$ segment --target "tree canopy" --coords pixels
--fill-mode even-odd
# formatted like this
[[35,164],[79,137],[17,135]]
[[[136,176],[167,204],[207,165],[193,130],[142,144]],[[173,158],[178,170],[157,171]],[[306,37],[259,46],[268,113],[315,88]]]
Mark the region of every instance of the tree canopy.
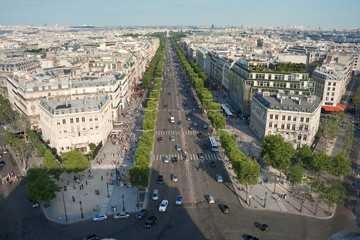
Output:
[[75,173],[80,172],[90,167],[90,163],[89,162],[83,154],[77,150],[73,150],[62,154],[61,157],[64,160],[63,167],[68,173],[75,172]]

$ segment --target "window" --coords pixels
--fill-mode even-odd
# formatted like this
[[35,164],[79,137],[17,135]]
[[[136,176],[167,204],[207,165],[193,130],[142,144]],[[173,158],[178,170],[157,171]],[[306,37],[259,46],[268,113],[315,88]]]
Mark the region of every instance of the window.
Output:
[[298,136],[298,140],[301,140],[302,136],[300,133]]
[[283,123],[281,126],[281,129],[284,129],[285,127]]
[[287,124],[287,129],[290,130],[290,124]]
[[305,125],[305,129],[307,132],[308,129],[308,125]]
[[269,127],[272,127],[272,122],[269,122]]
[[278,120],[278,115],[275,115],[275,119]]
[[62,119],[62,123],[65,124],[66,124],[66,119]]
[[335,93],[333,91],[331,96],[334,96]]
[[285,120],[286,118],[285,114],[283,117],[282,115],[282,120]]
[[306,118],[306,122],[309,122],[309,118]]
[[274,128],[277,128],[278,127],[277,124],[274,124]]
[[60,121],[59,122],[58,120],[57,125],[60,125]]
[[76,123],[79,123],[79,118],[76,118]]
[[82,117],[82,122],[85,122],[85,117]]
[[[336,83],[334,81],[333,86],[336,86]],[[304,135],[304,137],[305,137],[305,136]]]
[[307,139],[307,135],[304,135],[304,136],[303,140],[306,141]]
[[98,117],[96,115],[94,120],[97,121],[98,121]]
[[295,117],[293,117],[293,121],[296,121],[298,119]]
[[70,123],[73,123],[73,118],[70,118]]
[[291,121],[291,116],[288,116],[288,121]]
[[329,92],[331,88],[329,87],[327,89]]
[[331,82],[328,82],[328,86],[331,86]]
[[326,95],[329,96],[330,94],[330,92],[327,92]]
[[335,88],[331,89],[334,91],[335,91]]
[[93,120],[92,117],[89,117],[89,121],[92,121]]
[[300,120],[300,122],[304,122],[304,117],[301,117]]
[[271,113],[270,115],[270,119],[273,119],[273,115]]
[[300,125],[299,128],[300,131],[303,130],[303,125]]

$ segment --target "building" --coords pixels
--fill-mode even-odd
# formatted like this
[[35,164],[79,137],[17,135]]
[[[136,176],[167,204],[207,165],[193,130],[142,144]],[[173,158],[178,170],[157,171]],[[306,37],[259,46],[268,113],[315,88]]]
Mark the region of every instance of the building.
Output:
[[271,94],[267,91],[262,93],[258,93],[253,96],[251,108],[250,126],[261,141],[267,134],[281,134],[287,142],[291,142],[295,148],[298,148],[305,144],[311,146],[319,127],[321,108],[321,99],[313,95],[309,96],[299,95]]
[[62,153],[76,149],[86,154],[90,149],[88,145],[91,143],[98,144],[102,141],[105,142],[112,129],[112,121],[110,100],[110,96],[107,94],[100,94],[93,97],[86,97],[82,99],[61,101],[53,100],[45,98],[40,101],[40,118],[44,140],[48,142],[50,146],[57,149],[57,152]]
[[343,53],[339,54],[328,54],[327,58],[324,64],[320,67],[316,68],[312,76],[315,81],[315,87],[314,94],[321,98],[323,102],[323,109],[326,111],[343,110],[346,108],[342,104],[342,99],[348,85],[351,79],[353,66],[353,55],[349,53]]

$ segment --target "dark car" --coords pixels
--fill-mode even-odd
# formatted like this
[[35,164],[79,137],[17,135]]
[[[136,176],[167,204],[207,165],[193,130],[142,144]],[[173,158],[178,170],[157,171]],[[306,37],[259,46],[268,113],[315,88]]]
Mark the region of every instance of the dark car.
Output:
[[137,220],[138,219],[142,219],[144,217],[148,214],[148,211],[145,209],[140,210],[136,215]]
[[204,154],[202,153],[198,153],[197,155],[199,159],[204,159]]
[[216,167],[216,165],[214,161],[211,161],[210,164],[211,167]]
[[0,167],[2,167],[6,165],[6,162],[4,161],[0,161]]
[[178,121],[178,125],[182,126],[180,125],[182,125],[182,121]]
[[163,184],[164,182],[163,177],[164,176],[160,175],[159,174],[157,183],[159,184]]
[[269,230],[269,228],[267,224],[261,224],[259,227],[260,230],[264,232]]
[[100,239],[96,234],[92,234],[88,236],[83,239],[84,240],[99,240]]
[[178,159],[177,161],[177,157],[172,157],[171,160],[173,163],[177,163]]
[[229,209],[228,205],[222,204],[220,206],[221,211],[225,214],[228,214],[229,213]]
[[150,216],[144,223],[144,227],[147,228],[151,228],[156,222],[157,224],[157,217],[155,216]]
[[162,137],[158,137],[157,140],[159,142],[160,142],[164,139]]
[[207,144],[204,143],[202,146],[203,149],[206,150],[209,148]]
[[248,240],[260,240],[258,238],[250,235],[246,235],[245,239]]
[[202,138],[203,136],[203,135],[200,131],[198,134],[197,132],[197,137]]

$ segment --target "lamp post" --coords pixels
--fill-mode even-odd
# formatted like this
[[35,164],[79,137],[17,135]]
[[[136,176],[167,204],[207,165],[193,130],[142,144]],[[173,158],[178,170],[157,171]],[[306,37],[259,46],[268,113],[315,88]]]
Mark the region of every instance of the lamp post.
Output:
[[66,222],[68,222],[67,211],[66,212],[66,207],[65,203],[64,198],[63,188],[61,188],[62,192],[62,196],[64,209],[65,216]]
[[81,214],[81,218],[84,218],[83,213],[83,212],[82,209],[83,211],[82,207],[82,203],[83,202],[79,201]]
[[109,188],[108,184],[109,186],[108,182],[106,183],[107,189],[107,198],[110,198],[109,192]]
[[122,194],[123,208],[123,212],[125,212],[124,199],[124,194]]
[[264,209],[266,206],[267,194],[267,190],[265,193],[264,206],[263,204]]

